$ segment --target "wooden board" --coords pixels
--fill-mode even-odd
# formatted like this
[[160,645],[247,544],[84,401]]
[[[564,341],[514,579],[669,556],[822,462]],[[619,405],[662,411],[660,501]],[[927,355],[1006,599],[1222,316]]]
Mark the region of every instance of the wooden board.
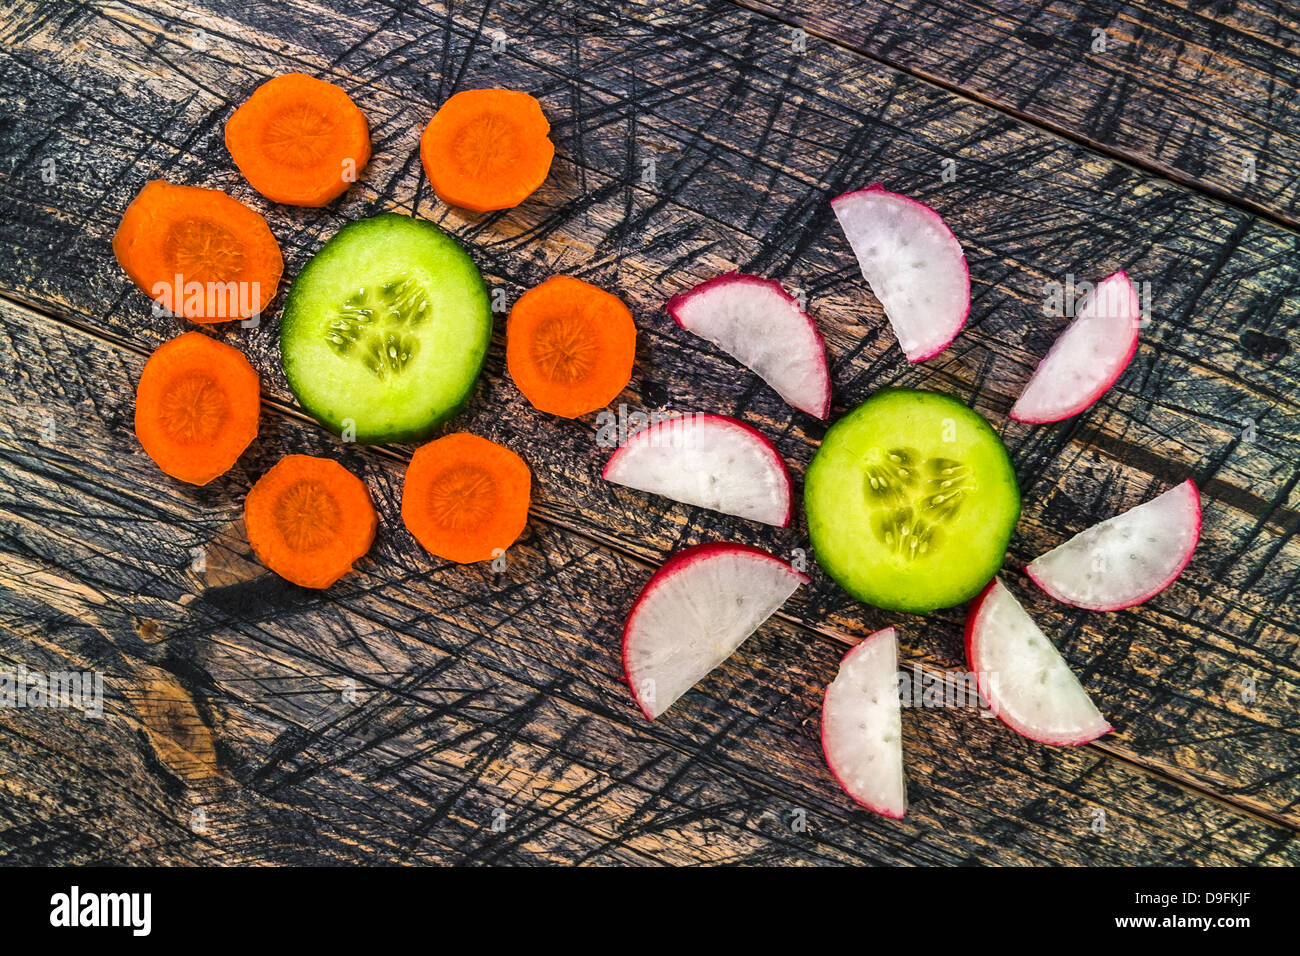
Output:
[[1299,216],[1296,167],[1300,152],[1300,16],[1293,5],[1280,2],[1206,3],[1187,0],[1021,3],[1014,0],[982,0],[978,3],[886,0],[809,4],[788,0],[741,0],[742,4],[797,25],[814,36],[840,43],[1057,132],[1294,227]]
[[265,572],[248,551],[240,524],[241,500],[255,477],[288,451],[337,454],[337,445],[318,429],[272,410],[256,449],[232,472],[205,489],[180,488],[136,451],[128,426],[142,357],[10,305],[0,304],[2,342],[24,371],[6,380],[6,405],[40,409],[55,425],[2,436],[7,564],[0,573],[4,663],[38,671],[97,670],[105,675],[107,717],[97,721],[51,711],[0,711],[7,746],[0,769],[33,842],[9,835],[9,852],[25,860],[199,862],[951,863],[1285,862],[1293,852],[1289,830],[1089,748],[1052,751],[1017,737],[971,708],[909,711],[905,728],[914,810],[900,825],[849,807],[822,765],[818,737],[819,693],[836,668],[839,647],[783,620],[768,627],[655,727],[629,706],[618,657],[621,614],[650,571],[639,563],[540,520],[508,554],[507,570],[439,565],[423,554],[397,519],[401,463],[353,447],[341,459],[371,486],[382,517],[381,540],[352,577],[324,594],[306,593]]
[[[14,353],[6,384],[24,412],[11,427],[6,495],[6,662],[25,661],[37,634],[40,655],[111,663],[124,716],[83,752],[81,727],[34,732],[32,711],[4,716],[15,739],[6,802],[24,859],[358,860],[956,862],[1294,862],[1300,810],[1296,617],[1286,607],[1300,573],[1295,233],[1216,198],[1110,157],[816,36],[796,50],[787,24],[736,7],[512,3],[399,10],[385,6],[167,4],[26,4],[5,20],[0,75],[6,176],[0,189],[0,286]],[[871,627],[897,623],[907,663],[961,671],[960,611],[896,617],[853,603],[819,573],[740,656],[654,728],[639,721],[619,683],[612,634],[651,566],[682,543],[742,539],[786,555],[808,546],[804,528],[769,530],[604,485],[594,417],[567,423],[528,409],[504,373],[499,336],[470,409],[455,424],[514,446],[533,467],[536,488],[530,537],[511,553],[511,584],[478,570],[434,567],[402,531],[395,511],[405,449],[344,448],[302,421],[277,365],[276,304],[262,328],[213,330],[245,351],[264,378],[269,432],[228,479],[196,493],[160,477],[129,435],[132,378],[150,349],[175,334],[113,264],[108,242],[125,203],[154,177],[224,188],[267,214],[292,275],[342,222],[388,207],[428,216],[460,236],[509,300],[550,273],[569,272],[614,289],[633,307],[642,336],[627,409],[727,412],[764,429],[800,475],[824,431],[717,352],[676,332],[661,311],[665,297],[728,267],[763,271],[805,291],[829,343],[838,415],[886,383],[955,391],[996,422],[1015,457],[1027,506],[1008,562],[1013,570],[1070,534],[1189,475],[1206,491],[1205,544],[1186,576],[1154,602],[1116,616],[1071,611],[1019,590],[1119,730],[1094,746],[1064,753],[1030,744],[966,712],[910,712],[907,730],[914,810],[901,830],[851,808],[824,773],[814,741],[819,696],[843,648]],[[948,352],[919,368],[905,365],[828,212],[828,196],[875,179],[929,201],[952,222],[972,262],[973,322]],[[370,118],[376,154],[357,187],[327,211],[273,207],[242,183],[220,143],[225,116],[263,78],[292,68],[328,76],[349,90]],[[319,596],[284,587],[249,561],[236,520],[244,489],[282,453],[317,448],[339,456],[371,480],[388,534],[357,581]],[[506,85],[536,92],[551,118],[558,157],[548,184],[518,210],[474,218],[439,205],[422,180],[414,144],[432,109],[454,88]],[[1152,288],[1152,319],[1133,367],[1099,405],[1073,422],[1040,429],[1004,422],[1017,390],[1064,320],[1043,314],[1044,283],[1123,269]],[[155,795],[131,828],[68,839],[71,815],[103,777],[119,781],[99,820],[138,791]],[[527,836],[482,831],[490,807],[529,821]],[[805,809],[835,836],[789,833],[784,807]],[[63,798],[42,745],[82,767]],[[187,574],[190,547],[223,555],[214,577]],[[40,444],[48,416],[77,447]],[[218,827],[202,839],[186,822],[197,806]],[[151,529],[112,544],[124,523]],[[355,702],[336,699],[345,680],[356,681]],[[1115,826],[1093,833],[1098,807]]]

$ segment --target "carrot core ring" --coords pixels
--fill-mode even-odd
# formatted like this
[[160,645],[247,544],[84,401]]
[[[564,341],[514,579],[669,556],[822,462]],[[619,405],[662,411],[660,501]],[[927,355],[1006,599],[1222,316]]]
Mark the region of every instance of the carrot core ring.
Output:
[[364,483],[334,460],[297,454],[284,457],[253,486],[245,500],[245,518],[249,542],[259,559],[270,569],[292,583],[311,588],[327,588],[353,568],[353,564],[369,551],[377,529],[377,516]]
[[532,477],[526,464],[516,453],[496,443],[468,433],[454,433],[424,445],[416,451],[406,472],[402,500],[402,517],[409,531],[426,550],[439,557],[460,563],[470,563],[499,557],[519,536],[526,525]]
[[228,470],[257,435],[260,410],[260,387],[257,373],[238,350],[198,332],[187,332],[156,349],[145,365],[136,393],[135,431],[144,449],[166,474],[191,484],[204,485]]
[[463,90],[448,99],[429,122],[421,138],[421,158],[432,187],[439,198],[450,205],[479,212],[511,208],[520,204],[544,182],[554,156],[554,146],[549,137],[550,126],[537,99],[526,93],[502,89]]
[[630,311],[618,297],[578,279],[557,275],[525,293],[513,306],[507,324],[507,366],[512,379],[528,401],[542,411],[573,419],[609,404],[629,383],[634,359],[636,330]]

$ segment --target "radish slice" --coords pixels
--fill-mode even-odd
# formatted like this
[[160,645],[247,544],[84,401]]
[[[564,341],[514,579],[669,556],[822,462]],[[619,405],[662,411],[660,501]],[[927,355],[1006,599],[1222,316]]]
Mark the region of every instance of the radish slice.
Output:
[[602,474],[605,480],[697,506],[781,527],[789,525],[792,509],[792,488],[787,470],[775,447],[755,429],[730,417],[705,414],[691,414],[664,420],[637,433],[613,453]]
[[966,322],[970,305],[969,270],[960,243],[938,214],[923,203],[886,191],[880,183],[832,199],[832,208],[859,262],[863,274],[882,306],[909,363],[927,360],[945,349]]
[[968,613],[965,636],[967,664],[975,674],[979,692],[996,716],[1015,731],[1034,740],[1053,745],[1081,745],[1113,730],[1097,709],[1065,661],[1009,591],[996,577],[974,601]]
[[1167,588],[1181,573],[1190,560],[1198,542],[1201,528],[1201,511],[1198,490],[1190,479],[1150,500],[1091,527],[1031,562],[1025,572],[1048,594],[1062,602],[1090,610],[1109,611],[1135,606]]
[[682,695],[728,657],[809,578],[777,558],[757,548],[735,544],[701,544],[672,555],[643,588],[626,621],[622,648],[624,671],[635,701],[649,720],[659,717]]
[[758,374],[791,406],[824,420],[830,411],[831,389],[824,342],[813,321],[776,280],[734,272],[712,279],[673,297],[667,303],[667,312],[681,328],[703,337]]
[[1114,382],[1128,365],[1137,349],[1141,309],[1137,293],[1125,272],[1119,271],[1104,279],[1079,303],[1074,320],[1058,338],[1036,369],[1010,413],[1011,419],[1029,423],[1048,423],[1071,417],[1090,407]]
[[906,787],[903,769],[900,705],[897,666],[897,637],[892,626],[870,635],[844,656],[835,679],[826,689],[822,715],[822,746],[828,765],[845,792],[863,807],[888,817],[902,819],[906,810]]

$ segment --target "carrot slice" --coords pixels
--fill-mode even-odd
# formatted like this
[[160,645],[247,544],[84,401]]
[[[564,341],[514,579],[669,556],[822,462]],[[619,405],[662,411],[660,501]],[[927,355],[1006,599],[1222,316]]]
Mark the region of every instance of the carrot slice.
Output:
[[239,350],[197,332],[188,332],[163,344],[146,361],[136,393],[135,432],[145,451],[166,474],[192,484],[203,485],[229,470],[257,435],[260,410],[260,378]]
[[235,163],[252,187],[273,202],[310,207],[324,206],[343,193],[354,182],[371,157],[370,129],[363,113],[345,91],[334,84],[300,73],[287,73],[263,83],[232,115],[225,125],[225,143]]
[[572,419],[608,405],[629,383],[634,362],[636,330],[631,313],[619,298],[586,282],[566,276],[554,276],[521,296],[512,309],[507,324],[507,366],[513,380],[528,401],[540,410]]
[[453,433],[419,447],[415,453],[405,475],[402,499],[402,517],[409,531],[424,548],[436,556],[459,563],[469,563],[496,558],[517,539],[525,527],[530,499],[531,473],[525,462],[513,451],[487,439],[466,433]]
[[421,138],[421,159],[435,193],[447,204],[478,212],[511,208],[520,204],[545,181],[554,155],[554,146],[548,136],[550,127],[538,101],[531,94],[503,89],[462,90],[448,99],[429,122]]
[[127,208],[112,242],[118,262],[138,287],[172,313],[202,323],[244,319],[260,314],[275,296],[284,266],[280,249],[263,216],[219,190],[177,185],[161,180],[149,181]]
[[327,588],[352,569],[353,563],[367,554],[376,534],[378,518],[364,483],[334,460],[292,453],[279,461],[250,489],[245,502],[245,520],[249,542],[259,559],[272,571],[294,584],[310,588]]

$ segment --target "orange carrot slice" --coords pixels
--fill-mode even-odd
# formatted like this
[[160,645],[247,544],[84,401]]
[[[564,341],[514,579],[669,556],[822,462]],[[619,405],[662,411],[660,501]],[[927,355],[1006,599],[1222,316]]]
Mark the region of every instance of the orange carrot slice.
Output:
[[188,332],[164,344],[153,353],[146,363],[136,392],[135,431],[145,451],[166,474],[192,484],[203,485],[229,470],[257,435],[260,410],[259,377],[240,351],[198,332]]
[[520,204],[545,181],[554,155],[554,146],[548,136],[550,127],[536,98],[526,93],[502,89],[463,90],[448,99],[429,122],[421,138],[421,159],[435,193],[447,204],[478,212],[511,208]]
[[333,584],[370,550],[377,528],[378,518],[364,483],[334,460],[292,453],[276,464],[250,489],[245,502],[245,520],[250,545],[264,565],[288,581],[309,588],[326,588]]
[[334,84],[300,73],[288,73],[264,82],[225,124],[225,143],[235,163],[252,187],[273,202],[310,207],[324,206],[343,193],[354,182],[370,158],[371,148],[368,120],[345,91]]
[[507,324],[507,366],[513,381],[530,403],[542,411],[573,419],[607,405],[629,384],[634,360],[636,331],[630,311],[618,297],[587,283],[570,277],[555,276],[522,295],[512,308]]
[[156,179],[147,184],[126,209],[112,242],[118,262],[138,287],[172,313],[202,323],[244,319],[260,314],[275,296],[284,266],[280,249],[263,216],[221,191],[173,184]]
[[436,556],[459,563],[469,563],[496,558],[517,539],[525,527],[530,499],[531,475],[528,466],[516,453],[494,442],[468,433],[454,433],[421,446],[415,453],[405,475],[402,499],[402,517],[408,529],[423,547]]

